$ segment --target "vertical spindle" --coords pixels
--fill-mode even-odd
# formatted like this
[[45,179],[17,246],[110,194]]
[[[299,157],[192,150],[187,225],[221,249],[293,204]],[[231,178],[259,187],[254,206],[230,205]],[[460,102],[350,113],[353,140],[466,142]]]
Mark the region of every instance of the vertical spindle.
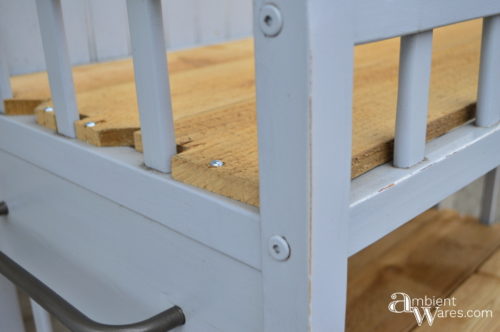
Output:
[[163,31],[162,13],[160,0],[127,0],[127,4],[131,39],[137,95],[139,107],[144,155],[144,161],[146,165],[162,172],[170,172],[170,158],[176,153],[176,149],[167,64]]
[[79,115],[77,107],[71,67],[64,28],[61,4],[60,0],[36,0],[37,6],[38,16],[42,39],[44,53],[51,91],[52,99],[54,105],[58,132],[63,135],[70,137],[75,137],[75,133],[74,122],[79,119]]
[[12,91],[10,81],[10,77],[8,67],[7,59],[4,44],[0,39],[0,113],[5,112],[4,105],[4,99],[12,98]]
[[32,299],[30,299],[31,307],[33,315],[33,319],[36,327],[36,332],[53,332],[52,322],[51,321],[51,317],[49,313],[37,303]]
[[483,18],[483,33],[482,38],[480,70],[478,89],[476,121],[476,125],[483,127],[488,127],[500,121],[500,15]]
[[427,117],[432,54],[432,30],[401,37],[400,61],[398,91],[397,112],[394,152],[394,166],[404,168],[410,167],[424,159]]
[[24,326],[21,313],[21,309],[19,303],[16,288],[10,281],[0,274],[0,331],[19,332],[24,332]]

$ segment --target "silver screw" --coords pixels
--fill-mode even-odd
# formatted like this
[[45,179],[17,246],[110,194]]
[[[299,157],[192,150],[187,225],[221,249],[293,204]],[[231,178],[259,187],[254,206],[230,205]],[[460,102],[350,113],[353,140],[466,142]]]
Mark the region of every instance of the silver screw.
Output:
[[219,168],[217,167],[222,167],[224,164],[225,163],[221,160],[212,160],[211,162],[210,160],[209,166],[212,167]]
[[268,247],[270,255],[276,260],[280,261],[284,261],[288,259],[290,256],[290,247],[288,243],[285,238],[281,236],[275,235],[270,238],[268,243]]
[[261,9],[259,15],[259,24],[262,31],[266,36],[270,37],[274,37],[278,35],[281,31],[283,25],[283,21],[281,13],[278,7],[274,5],[270,4],[265,4]]
[[46,113],[53,112],[54,111],[53,107],[46,107],[45,109],[44,107],[44,112],[48,112]]
[[95,127],[96,125],[96,123],[94,122],[86,122],[84,126],[88,128]]

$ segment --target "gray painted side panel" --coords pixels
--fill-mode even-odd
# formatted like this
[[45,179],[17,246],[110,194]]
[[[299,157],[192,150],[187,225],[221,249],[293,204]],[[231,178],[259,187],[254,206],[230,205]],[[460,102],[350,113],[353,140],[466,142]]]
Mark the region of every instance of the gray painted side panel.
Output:
[[117,324],[141,320],[176,304],[182,307],[187,317],[187,325],[179,330],[186,331],[262,331],[262,301],[260,272],[108,200],[4,152],[0,152],[0,197],[8,203],[10,210],[9,216],[0,218],[0,247],[3,251],[90,317],[99,321]]
[[34,123],[33,116],[18,116],[14,117],[0,116],[0,148],[29,162],[111,200],[183,234],[240,260],[256,268],[260,268],[260,228],[257,209],[218,195],[174,181],[168,175],[146,169],[142,165],[142,155],[131,148],[101,148],[88,145],[79,141],[60,137]]

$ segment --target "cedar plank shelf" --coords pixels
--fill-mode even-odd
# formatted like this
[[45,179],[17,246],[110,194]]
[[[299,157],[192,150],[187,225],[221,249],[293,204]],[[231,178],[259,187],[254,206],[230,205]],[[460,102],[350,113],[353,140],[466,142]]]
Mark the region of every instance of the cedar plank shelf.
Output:
[[[431,209],[349,258],[347,313],[346,318],[346,332],[365,332],[368,325],[371,331],[415,331],[500,331],[500,321],[497,317],[500,307],[500,225],[487,226],[481,225],[477,219],[467,216],[460,216],[456,211]],[[493,318],[463,319],[437,318],[431,327],[426,321],[420,328],[412,314],[395,314],[386,309],[392,293],[409,291],[412,297],[421,298],[427,295],[444,298],[456,297],[456,307],[443,307],[443,309],[488,309],[493,310]]]
[[[172,159],[172,178],[255,206],[259,204],[259,189],[253,46],[252,39],[169,53],[169,67],[178,154]],[[352,178],[392,160],[396,110],[399,39],[395,38],[355,47],[352,171]],[[130,59],[75,67],[73,71],[80,118],[75,124],[78,139],[97,146],[134,146],[138,151],[142,151],[141,137],[132,63]],[[478,20],[435,29],[427,133],[427,141],[440,136],[474,117],[481,34],[481,24]],[[12,77],[13,98],[5,101],[6,113],[10,115],[35,113],[37,123],[54,130],[57,126],[54,113],[44,110],[51,105],[49,88],[46,72]],[[215,169],[208,164],[213,160],[222,160],[224,165]],[[89,122],[95,122],[95,127],[85,126]]]

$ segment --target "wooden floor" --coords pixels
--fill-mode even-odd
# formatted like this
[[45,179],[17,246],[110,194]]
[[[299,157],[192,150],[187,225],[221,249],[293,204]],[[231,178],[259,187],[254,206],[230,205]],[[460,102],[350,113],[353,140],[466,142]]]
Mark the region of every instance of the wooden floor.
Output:
[[[429,210],[371,246],[351,257],[349,261],[349,274],[347,328],[349,332],[381,331],[385,332],[412,331],[420,332],[425,331],[482,331],[489,332],[500,331],[500,224],[491,227],[480,225],[475,218],[459,216],[456,212]],[[452,309],[484,309],[493,310],[493,318],[437,318],[430,328],[426,322],[419,328],[412,314],[404,313],[396,314],[388,310],[391,293],[403,292],[413,297],[456,297],[456,306]],[[26,299],[24,296],[24,314],[27,332],[34,332],[33,324]],[[55,332],[68,331],[56,322]]]

